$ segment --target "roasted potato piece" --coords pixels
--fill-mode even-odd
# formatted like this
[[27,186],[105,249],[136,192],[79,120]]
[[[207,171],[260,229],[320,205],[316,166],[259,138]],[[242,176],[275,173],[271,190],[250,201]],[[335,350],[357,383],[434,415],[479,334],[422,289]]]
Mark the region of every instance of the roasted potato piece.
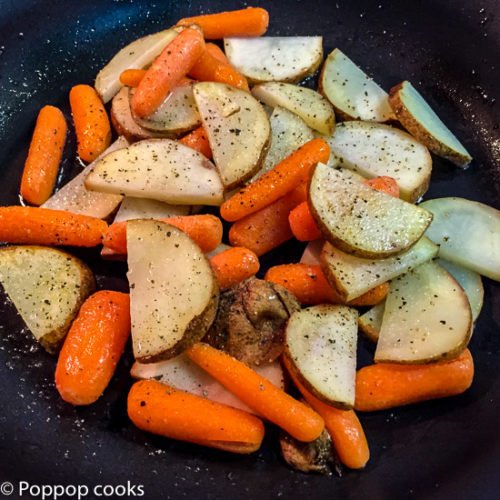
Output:
[[385,300],[370,309],[358,318],[358,325],[361,331],[372,341],[376,343],[378,340],[380,331],[382,324],[385,307]]

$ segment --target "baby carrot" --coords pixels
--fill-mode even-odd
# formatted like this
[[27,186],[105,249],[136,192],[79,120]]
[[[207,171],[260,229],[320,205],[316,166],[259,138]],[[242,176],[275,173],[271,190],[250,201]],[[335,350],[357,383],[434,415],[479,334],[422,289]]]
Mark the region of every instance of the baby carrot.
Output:
[[221,216],[228,221],[236,221],[269,205],[289,192],[301,183],[307,180],[313,167],[319,162],[328,162],[330,151],[328,144],[322,139],[317,138],[306,143],[270,170],[242,189],[221,205]]
[[87,405],[96,401],[102,394],[112,377],[118,362],[122,354],[130,332],[130,303],[128,294],[112,291],[99,291],[90,296],[82,306],[68,333],[60,353],[55,373],[55,379],[56,387],[63,400],[74,405]]
[[234,247],[226,250],[210,258],[210,264],[215,274],[220,288],[229,288],[254,275],[258,272],[260,265],[258,257],[252,251],[242,247]]
[[235,222],[231,227],[229,233],[229,239],[231,244],[235,246],[241,246],[251,249],[258,257],[279,246],[293,237],[289,222],[289,217],[290,211],[300,203],[307,195],[302,187],[298,187],[283,197],[256,212],[249,215]]
[[70,90],[70,103],[78,145],[78,153],[82,160],[89,162],[94,160],[109,147],[111,139],[111,128],[109,119],[103,104],[94,88],[87,85],[77,85]]
[[290,212],[289,218],[289,222],[291,230],[296,239],[300,241],[312,241],[321,238],[321,232],[318,228],[312,215],[307,201],[304,201]]
[[346,466],[352,469],[359,469],[364,467],[368,461],[370,456],[370,452],[364,431],[356,414],[353,410],[342,410],[326,404],[310,393],[300,382],[291,368],[289,359],[283,357],[283,363],[291,377],[295,385],[299,390],[307,402],[325,421],[325,426],[330,435],[337,454],[341,462]]
[[123,85],[136,88],[146,73],[146,70],[142,69],[128,69],[123,71],[120,75],[120,81]]
[[260,415],[284,429],[297,440],[309,442],[314,440],[320,435],[324,428],[323,419],[307,406],[293,398],[261,376],[244,364],[229,355],[206,344],[199,343],[190,347],[186,352],[190,359],[198,365]]
[[209,159],[212,159],[212,153],[208,139],[208,138],[204,129],[202,125],[198,127],[180,139],[179,142],[197,151],[202,154]]
[[191,69],[203,53],[205,46],[203,37],[199,31],[187,27],[167,46],[153,62],[137,87],[131,101],[131,108],[138,117],[145,118],[154,112],[162,103],[171,91],[178,83]]
[[264,434],[264,427],[261,420],[246,412],[191,394],[170,387],[154,380],[142,380],[134,384],[130,390],[128,397],[127,409],[129,417],[136,426],[145,431],[171,438],[242,454],[252,453],[260,447]]
[[224,52],[220,47],[213,43],[206,43],[206,51],[211,54],[214,58],[223,63],[225,63],[229,64],[229,62]]
[[65,119],[62,113],[58,108],[51,106],[45,106],[40,110],[33,134],[27,158],[24,167],[20,190],[22,197],[29,203],[35,205],[41,205],[51,196],[55,183],[65,143],[67,132],[67,127]]
[[[198,215],[179,216],[159,219],[163,222],[173,225],[186,233],[199,245],[203,252],[209,252],[215,249],[221,243],[223,230],[221,221],[218,217],[206,214]],[[122,221],[110,225],[103,239],[103,245],[123,255],[127,254],[127,242],[126,233],[127,221]]]
[[183,26],[194,24],[198,25],[202,30],[206,39],[221,39],[227,37],[254,37],[263,35],[266,31],[269,23],[269,15],[266,9],[250,7],[245,9],[197,16],[181,19],[177,24]]
[[405,365],[382,363],[367,366],[358,370],[356,378],[356,392],[355,409],[359,411],[376,411],[415,403],[428,400],[461,394],[471,386],[474,374],[474,363],[470,352],[467,348],[456,359],[425,365]]
[[249,91],[248,83],[245,77],[232,66],[228,63],[222,62],[212,55],[206,49],[189,72],[190,76],[200,81],[210,81],[224,83],[238,88],[242,90]]
[[66,211],[31,207],[9,206],[0,208],[0,241],[8,243],[50,245],[63,245],[91,247],[101,244],[102,237],[108,227],[106,223],[100,219],[89,216],[71,213]]
[[385,192],[387,194],[394,197],[398,198],[400,194],[399,186],[394,178],[387,176],[381,176],[365,181],[366,184],[379,191]]
[[[294,294],[303,305],[314,305],[324,303],[342,304],[344,302],[327,280],[320,265],[296,264],[288,264],[275,266],[270,268],[265,275],[265,279],[284,287]],[[388,283],[383,283],[355,299],[346,304],[353,306],[360,306],[375,305],[385,298],[389,289]]]

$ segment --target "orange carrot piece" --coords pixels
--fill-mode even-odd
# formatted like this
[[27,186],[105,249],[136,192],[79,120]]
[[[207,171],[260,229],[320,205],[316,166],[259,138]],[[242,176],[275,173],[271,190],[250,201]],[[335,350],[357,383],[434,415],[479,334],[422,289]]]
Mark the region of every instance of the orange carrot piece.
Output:
[[[209,252],[215,249],[221,242],[223,229],[222,224],[219,218],[215,216],[206,214],[198,215],[178,216],[159,219],[163,222],[170,224],[180,229],[190,236],[200,247],[203,252]],[[127,254],[127,246],[126,233],[127,221],[122,221],[110,225],[103,239],[103,245],[108,248],[113,250],[122,255]]]
[[270,170],[242,189],[222,204],[220,208],[222,217],[228,221],[236,221],[267,206],[288,193],[300,184],[308,179],[314,166],[319,162],[327,162],[330,155],[330,149],[327,143],[322,139],[317,138],[306,143]]
[[179,142],[197,151],[202,154],[209,159],[212,159],[212,153],[208,139],[208,137],[202,125],[198,127],[180,139]]
[[219,285],[222,289],[231,287],[256,274],[260,267],[259,259],[255,253],[243,247],[233,247],[211,257],[210,262],[212,268],[216,276]]
[[142,380],[134,384],[129,392],[127,408],[128,416],[137,427],[145,431],[175,439],[238,453],[251,453],[257,450],[260,446],[264,436],[264,426],[261,420],[246,412],[188,393],[173,388],[154,380]]
[[234,246],[241,246],[251,249],[258,257],[270,251],[291,239],[293,235],[289,223],[289,215],[291,210],[304,200],[307,195],[302,187],[298,187],[283,197],[256,212],[249,215],[235,222],[231,227],[229,233],[229,237],[230,243]]
[[137,87],[131,100],[131,107],[134,113],[141,118],[145,118],[154,112],[178,83],[191,69],[203,53],[205,46],[204,39],[200,32],[194,29],[187,28],[182,31],[161,53],[153,62]]
[[123,352],[130,333],[130,302],[128,294],[112,291],[99,291],[90,296],[83,304],[67,335],[59,356],[55,374],[56,387],[63,400],[74,405],[87,405],[96,401],[101,395],[109,383],[113,375],[117,364]]
[[227,37],[255,37],[263,35],[267,30],[269,22],[269,15],[266,9],[250,7],[245,9],[197,16],[181,19],[177,24],[183,26],[194,24],[198,25],[202,30],[206,39],[221,39]]
[[313,441],[319,436],[324,428],[324,421],[318,414],[302,403],[296,400],[276,386],[247,366],[229,355],[206,344],[199,343],[190,347],[186,352],[190,359],[202,368],[245,403],[265,418],[284,429],[295,438],[301,441]]
[[120,75],[120,81],[123,85],[131,87],[137,87],[143,78],[147,71],[143,69],[128,69],[123,71]]
[[291,368],[289,360],[284,356],[282,359],[283,363],[287,370],[295,385],[299,390],[306,401],[325,421],[325,426],[330,435],[337,454],[341,462],[346,466],[352,469],[359,469],[364,468],[370,457],[370,453],[366,436],[359,420],[356,414],[353,410],[342,410],[329,405],[320,400],[310,393],[300,382]]
[[[269,268],[264,279],[280,285],[286,288],[298,298],[299,302],[305,305],[314,305],[324,303],[342,304],[345,303],[332,286],[330,285],[323,272],[321,266],[298,263],[296,264],[288,264],[276,266]],[[388,283],[383,283],[357,298],[350,301],[346,304],[353,306],[360,306],[375,305],[385,298],[389,289]]]
[[399,186],[394,178],[387,176],[381,176],[365,181],[366,184],[377,190],[385,193],[391,196],[398,198],[400,194],[400,190]]
[[204,52],[191,69],[189,73],[192,77],[200,81],[207,81],[224,83],[233,86],[242,90],[249,91],[249,87],[246,78],[228,63],[222,62],[212,55],[209,51],[205,50]]
[[106,221],[89,216],[58,210],[31,207],[9,206],[0,208],[0,242],[23,244],[56,245],[63,245],[91,247],[101,244],[102,238],[108,227]]
[[206,51],[211,54],[214,58],[223,63],[225,63],[230,64],[223,50],[217,45],[213,43],[206,43]]
[[474,375],[474,363],[470,352],[467,348],[456,359],[425,365],[406,365],[383,363],[367,366],[358,370],[356,378],[356,392],[355,409],[359,411],[374,411],[397,407],[414,403],[461,394],[471,386]]
[[304,201],[290,212],[289,221],[291,230],[296,239],[300,241],[312,241],[321,238],[321,232],[318,228],[310,210],[308,202]]
[[78,146],[77,151],[81,159],[86,162],[90,162],[94,160],[109,147],[111,140],[111,127],[108,115],[102,102],[95,89],[87,85],[77,85],[72,88],[70,92],[70,105],[74,123]]
[[65,119],[62,113],[58,108],[51,106],[45,106],[40,111],[37,119],[28,154],[24,167],[20,190],[22,197],[29,203],[35,205],[41,205],[51,196],[56,180],[58,171],[62,156],[67,134],[67,127]]

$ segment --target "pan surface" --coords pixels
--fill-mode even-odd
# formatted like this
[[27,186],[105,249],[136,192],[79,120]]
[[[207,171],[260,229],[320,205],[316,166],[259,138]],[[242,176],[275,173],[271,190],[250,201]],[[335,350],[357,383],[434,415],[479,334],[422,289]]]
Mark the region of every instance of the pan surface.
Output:
[[[473,387],[463,396],[361,417],[371,448],[372,458],[364,472],[345,472],[342,478],[305,475],[291,471],[280,459],[275,430],[270,430],[261,452],[244,458],[147,435],[134,428],[126,417],[126,396],[129,385],[130,356],[123,359],[105,395],[92,407],[75,409],[60,400],[53,386],[54,359],[37,347],[13,308],[2,296],[0,303],[0,370],[2,402],[0,410],[0,481],[25,481],[37,485],[142,485],[145,498],[366,498],[376,499],[399,498],[497,498],[500,485],[500,438],[497,430],[500,411],[500,286],[485,279],[485,304],[470,345],[477,366]],[[468,170],[463,171],[435,158],[432,184],[426,198],[455,195],[490,204],[500,209],[500,111],[495,99],[500,97],[500,4],[495,0],[484,0],[480,3],[454,0],[385,0],[289,1],[275,0],[261,3],[271,12],[270,35],[324,35],[325,54],[338,46],[387,89],[404,79],[412,80],[476,159]],[[143,34],[154,32],[189,14],[242,7],[243,2],[203,1],[175,2],[36,0],[3,0],[0,16],[0,204],[17,204],[21,172],[38,108],[48,103],[60,106],[68,115],[68,91],[73,84],[92,82],[98,69],[123,45]],[[124,264],[102,262],[94,251],[77,251],[96,271],[100,288],[126,290]],[[68,181],[80,168],[73,160],[76,142],[71,138],[58,184]],[[264,267],[300,254],[300,247],[291,245],[264,258]],[[361,359],[369,360],[368,349],[361,345]]]

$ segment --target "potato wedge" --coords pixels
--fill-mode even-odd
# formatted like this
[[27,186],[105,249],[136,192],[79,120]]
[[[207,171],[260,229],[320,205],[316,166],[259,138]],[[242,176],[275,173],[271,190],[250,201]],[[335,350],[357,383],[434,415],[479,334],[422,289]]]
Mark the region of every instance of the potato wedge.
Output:
[[286,331],[285,344],[285,354],[291,363],[292,369],[299,379],[312,394],[326,403],[344,409],[353,408],[355,395],[356,354],[357,342],[357,326],[358,314],[356,310],[347,306],[331,305],[317,305],[293,313],[289,320]]
[[175,27],[137,39],[124,47],[117,53],[113,57],[98,74],[95,81],[95,87],[104,103],[109,102],[122,86],[119,78],[121,73],[127,69],[141,69],[149,65],[178,34],[183,28],[179,27]]
[[395,116],[389,104],[388,94],[350,59],[336,47],[328,56],[324,64],[319,81],[320,92],[332,103],[337,113],[345,120],[359,120],[381,122],[395,119]]
[[194,95],[209,141],[215,163],[218,169],[226,191],[233,189],[252,177],[261,168],[270,136],[270,126],[268,117],[261,105],[249,93],[221,83],[209,82],[203,82],[194,85],[193,89]]
[[118,222],[137,219],[158,219],[173,216],[180,216],[189,215],[191,211],[191,207],[188,205],[171,205],[154,200],[137,198],[124,197],[122,202],[118,211],[114,219],[114,222]]
[[370,309],[358,318],[358,323],[359,329],[372,341],[376,343],[378,340],[382,324],[385,307],[385,300],[384,300]]
[[323,269],[328,280],[342,298],[348,301],[355,299],[371,289],[408,271],[434,258],[438,252],[438,247],[428,239],[423,237],[408,250],[400,254],[383,259],[364,259],[345,253],[328,243],[324,244],[320,257]]
[[432,159],[428,150],[407,133],[399,129],[382,124],[358,121],[348,121],[337,125],[334,135],[326,139],[330,146],[332,151],[339,159],[339,164],[357,172],[366,178],[371,178],[385,175],[393,177],[399,185],[402,199],[409,202],[415,202],[428,190],[432,168]]
[[194,204],[219,205],[223,202],[223,187],[219,176],[213,164],[202,155],[190,148],[170,139],[152,139],[141,141],[121,150],[111,153],[100,160],[85,180],[86,189],[134,197],[152,199],[175,205],[190,205]]
[[91,216],[104,219],[113,213],[122,200],[122,196],[118,194],[112,194],[104,193],[88,190],[85,186],[85,181],[88,175],[93,169],[97,162],[101,160],[106,155],[127,147],[129,143],[124,137],[120,136],[117,140],[108,147],[98,158],[88,165],[75,177],[66,184],[48,199],[42,206],[44,208],[66,211],[79,214]]
[[404,81],[390,90],[389,102],[401,124],[419,141],[437,155],[446,159],[458,166],[464,168],[472,161],[471,155],[437,115],[410,82]]
[[318,163],[313,172],[309,188],[309,204],[313,215],[326,240],[345,252],[360,257],[370,259],[381,259],[398,254],[408,249],[418,241],[432,220],[432,214],[421,208],[373,189],[366,185],[353,180],[342,171]]
[[0,248],[0,283],[36,340],[50,353],[56,353],[68,331],[82,304],[95,288],[95,280],[92,272],[87,265],[72,255],[57,249],[38,246],[12,246]]
[[335,116],[332,105],[323,96],[311,89],[298,86],[286,83],[276,82],[268,82],[254,86],[251,93],[258,99],[265,104],[272,107],[280,106],[298,115],[308,126],[324,135],[331,135],[335,127]]
[[451,275],[435,262],[430,261],[397,278],[392,282],[387,299],[375,355],[375,362],[414,363],[424,363],[455,358],[467,346],[472,330],[472,317],[470,305],[465,292]]
[[433,221],[426,232],[426,236],[439,246],[439,257],[448,260],[496,281],[500,281],[500,211],[481,203],[457,197],[449,197],[425,201],[419,205],[434,215]]
[[323,59],[323,37],[317,36],[266,37],[253,38],[224,38],[224,46],[226,55],[232,65],[253,83],[272,81],[291,82],[297,82],[316,72]]
[[127,222],[128,276],[130,288],[132,335],[134,355],[138,362],[149,363],[174,357],[203,337],[214,320],[217,309],[219,294],[218,284],[208,261],[199,247],[183,232],[173,226],[155,220],[134,220]]
[[320,265],[321,263],[320,257],[323,247],[325,243],[323,239],[317,239],[319,240],[310,241],[305,248],[300,260],[300,263],[308,265]]

